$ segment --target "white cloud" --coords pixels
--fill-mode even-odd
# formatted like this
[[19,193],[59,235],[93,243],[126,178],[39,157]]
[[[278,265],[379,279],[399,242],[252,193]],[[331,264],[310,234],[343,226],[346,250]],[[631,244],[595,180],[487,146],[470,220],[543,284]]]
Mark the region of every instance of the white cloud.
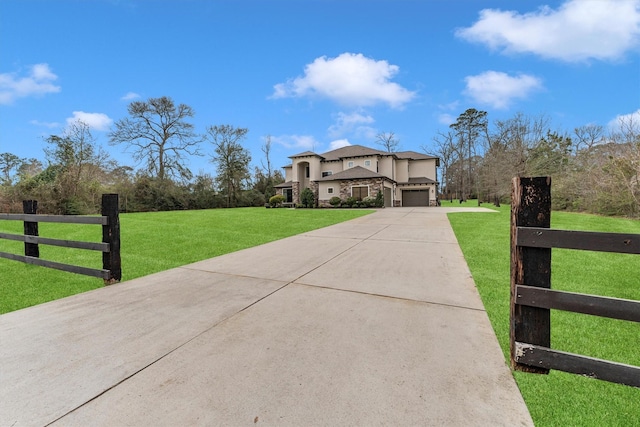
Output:
[[456,35],[464,40],[483,44],[494,50],[499,50],[505,53],[531,53],[543,57],[566,61],[603,60],[614,60],[623,56],[627,51],[638,48],[640,44],[640,0],[568,0],[555,10],[545,5],[534,12],[522,14],[515,11],[504,11],[497,9],[485,9],[480,12],[480,18],[470,27],[456,30]]
[[297,149],[303,151],[314,151],[315,147],[319,145],[313,136],[303,135],[283,135],[279,136],[272,136],[271,141],[284,147],[290,149]]
[[640,109],[628,114],[618,115],[608,123],[609,127],[614,130],[620,130],[624,128],[629,129],[636,129],[640,128]]
[[58,77],[50,69],[48,64],[43,63],[31,66],[27,75],[21,77],[14,73],[6,73],[0,74],[0,103],[5,105],[13,103],[17,99],[32,96],[40,96],[49,93],[55,93],[60,92],[61,88],[53,83]]
[[140,98],[140,95],[134,92],[128,92],[127,94],[122,97],[121,96],[121,100],[127,101],[136,99]]
[[516,76],[510,76],[506,73],[493,71],[487,71],[478,75],[465,77],[466,87],[464,93],[477,102],[489,105],[497,109],[504,109],[509,107],[513,100],[526,98],[533,92],[543,88],[542,81],[538,78],[534,76],[523,74]]
[[451,112],[455,111],[459,109],[460,102],[456,100],[446,104],[442,104],[438,105],[438,109],[442,111],[438,115],[438,122],[448,126],[456,121],[456,117]]
[[54,122],[41,122],[37,120],[32,120],[31,119],[30,124],[40,127],[42,127],[51,128],[49,129],[60,127],[60,123]]
[[372,132],[375,133],[374,129],[366,125],[376,122],[372,116],[359,113],[360,112],[346,113],[340,112],[337,116],[335,124],[330,126],[328,130],[330,137],[334,138],[338,138],[346,134],[368,135]]
[[438,115],[438,122],[444,125],[448,126],[456,122],[456,116],[455,118],[452,114],[446,113],[442,113]]
[[400,108],[414,98],[415,94],[390,80],[399,72],[399,66],[390,64],[384,60],[378,61],[368,58],[361,54],[344,53],[335,58],[319,57],[305,67],[305,75],[274,86],[273,98],[316,96],[327,98],[344,105],[360,107],[365,106],[372,106],[380,103],[387,104],[394,108]]
[[103,113],[89,113],[81,111],[74,111],[73,116],[66,119],[67,124],[71,124],[78,121],[81,121],[87,125],[92,129],[103,131],[108,130],[109,126],[112,124],[113,120]]
[[459,109],[460,102],[456,100],[457,101],[453,101],[446,104],[442,104],[438,105],[438,109],[445,111],[454,111]]
[[348,146],[352,145],[351,144],[347,139],[338,139],[340,140],[335,140],[330,143],[329,146],[329,151]]

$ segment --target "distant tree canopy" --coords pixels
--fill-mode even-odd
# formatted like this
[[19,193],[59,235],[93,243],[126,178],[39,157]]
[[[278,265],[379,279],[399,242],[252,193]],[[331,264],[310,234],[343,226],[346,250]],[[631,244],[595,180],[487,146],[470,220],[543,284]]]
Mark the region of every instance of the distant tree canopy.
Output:
[[16,173],[25,160],[11,153],[5,152],[7,153],[0,153],[0,162],[1,184],[7,186],[12,185],[14,178],[15,173]]
[[242,147],[241,141],[245,139],[249,129],[241,128],[236,128],[230,125],[221,125],[219,126],[210,126],[207,130],[206,138],[213,145],[214,151],[211,157],[211,161],[216,165],[217,171],[217,175],[216,180],[219,186],[220,191],[226,196],[227,202],[227,207],[236,207],[238,202],[239,196],[244,183],[249,181],[250,177],[249,170],[249,165],[251,158],[249,151]]
[[440,132],[434,137],[432,146],[423,149],[441,158],[441,197],[452,200],[460,198],[477,197],[479,201],[508,202],[511,190],[511,179],[515,176],[552,176],[552,196],[555,209],[577,210],[610,215],[640,216],[640,125],[629,119],[622,119],[609,134],[605,134],[604,127],[592,124],[576,128],[570,133],[552,129],[548,118],[544,115],[530,116],[519,113],[506,120],[497,120],[490,127],[485,113],[470,109],[461,115],[447,132]]

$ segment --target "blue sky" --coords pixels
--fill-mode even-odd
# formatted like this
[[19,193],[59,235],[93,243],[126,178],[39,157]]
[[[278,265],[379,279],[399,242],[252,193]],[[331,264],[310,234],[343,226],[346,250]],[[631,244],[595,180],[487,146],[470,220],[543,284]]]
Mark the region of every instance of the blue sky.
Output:
[[[568,130],[587,124],[608,125],[620,117],[640,117],[640,0],[513,1],[473,0],[223,0],[204,1],[58,0],[0,0],[0,151],[44,160],[45,136],[62,133],[68,122],[79,118],[89,124],[96,139],[120,163],[138,168],[123,146],[109,147],[107,134],[112,122],[126,117],[128,102],[163,96],[191,106],[197,112],[192,122],[200,134],[211,125],[227,124],[250,129],[244,145],[251,151],[254,165],[259,165],[265,136],[272,136],[272,163],[279,168],[289,162],[288,156],[310,149],[319,153],[351,143],[375,147],[375,134],[394,131],[402,150],[422,151],[422,146],[433,146],[432,138],[468,108],[486,110],[490,121],[512,117],[518,112],[533,116],[546,114],[555,129]],[[192,172],[214,173],[209,155],[189,161]],[[213,153],[211,147],[203,145],[204,154]]]

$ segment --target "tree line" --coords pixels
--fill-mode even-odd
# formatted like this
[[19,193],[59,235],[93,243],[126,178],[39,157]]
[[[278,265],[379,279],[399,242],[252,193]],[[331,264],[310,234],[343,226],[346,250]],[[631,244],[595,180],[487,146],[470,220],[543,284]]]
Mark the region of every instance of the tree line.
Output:
[[[142,167],[136,170],[129,166],[119,165],[97,142],[86,122],[79,121],[69,124],[60,135],[46,137],[45,164],[36,158],[21,158],[11,153],[0,153],[0,212],[21,212],[22,200],[33,199],[39,201],[39,212],[57,214],[90,214],[99,212],[102,193],[119,193],[122,212],[252,206],[263,206],[275,193],[274,186],[284,181],[282,173],[271,168],[271,141],[268,135],[261,148],[265,158],[260,167],[250,170],[251,154],[242,146],[249,129],[225,125],[208,126],[204,134],[198,134],[190,120],[195,114],[190,106],[176,103],[168,96],[130,103],[128,107],[128,116],[115,122],[108,135],[110,145],[123,146]],[[203,156],[203,144],[213,149],[208,159],[215,165],[215,175],[202,172],[194,176],[188,166],[189,156]]]
[[[251,206],[263,206],[275,192],[274,186],[284,181],[282,173],[271,166],[271,143],[269,135],[262,146],[261,166],[250,170],[251,154],[242,146],[249,129],[225,125],[208,126],[203,134],[196,132],[190,120],[196,113],[186,104],[175,104],[169,96],[130,103],[127,117],[115,122],[108,135],[109,144],[125,148],[142,167],[136,170],[129,166],[120,165],[100,147],[87,124],[80,121],[71,124],[60,134],[46,137],[45,164],[35,158],[21,158],[11,153],[0,153],[0,212],[20,212],[23,199],[38,199],[41,213],[83,214],[98,213],[102,193],[119,193],[123,212]],[[508,119],[490,122],[487,112],[470,108],[463,112],[446,131],[439,131],[433,138],[433,144],[421,147],[425,152],[441,158],[440,199],[456,200],[477,198],[479,202],[505,203],[510,200],[511,180],[514,176],[551,176],[553,209],[590,212],[598,214],[637,217],[640,213],[640,125],[630,118],[620,119],[614,129],[590,123],[567,132],[552,128],[549,118],[543,115],[531,116],[519,113]],[[208,156],[215,168],[215,174],[201,172],[194,176],[188,167],[189,157],[203,155],[203,146],[213,149]],[[375,143],[393,152],[399,143],[393,132],[379,134]]]
[[574,128],[571,132],[552,129],[549,118],[543,115],[531,116],[519,113],[506,120],[497,120],[490,124],[486,112],[471,108],[464,111],[446,131],[440,131],[433,139],[434,145],[422,148],[441,158],[441,198],[451,200],[464,200],[472,198],[497,204],[510,201],[511,179],[516,176],[552,176],[552,201],[554,209],[587,212],[598,214],[637,217],[640,213],[640,126],[630,117],[619,119],[615,127],[608,129],[601,125],[590,124]]

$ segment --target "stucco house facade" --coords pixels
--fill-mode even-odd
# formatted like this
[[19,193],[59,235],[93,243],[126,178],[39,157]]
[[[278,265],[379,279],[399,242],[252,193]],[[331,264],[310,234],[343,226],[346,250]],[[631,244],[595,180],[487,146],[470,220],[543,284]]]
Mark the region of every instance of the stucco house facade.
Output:
[[283,167],[285,174],[285,183],[276,186],[277,194],[284,195],[286,203],[299,204],[300,194],[304,188],[309,188],[313,191],[317,206],[328,207],[330,198],[336,196],[344,200],[349,197],[354,197],[358,200],[368,197],[375,197],[382,191],[385,207],[414,206],[435,206],[437,202],[438,187],[437,176],[438,158],[411,151],[390,153],[358,145],[351,145],[321,154],[308,151],[290,157],[292,163]]

